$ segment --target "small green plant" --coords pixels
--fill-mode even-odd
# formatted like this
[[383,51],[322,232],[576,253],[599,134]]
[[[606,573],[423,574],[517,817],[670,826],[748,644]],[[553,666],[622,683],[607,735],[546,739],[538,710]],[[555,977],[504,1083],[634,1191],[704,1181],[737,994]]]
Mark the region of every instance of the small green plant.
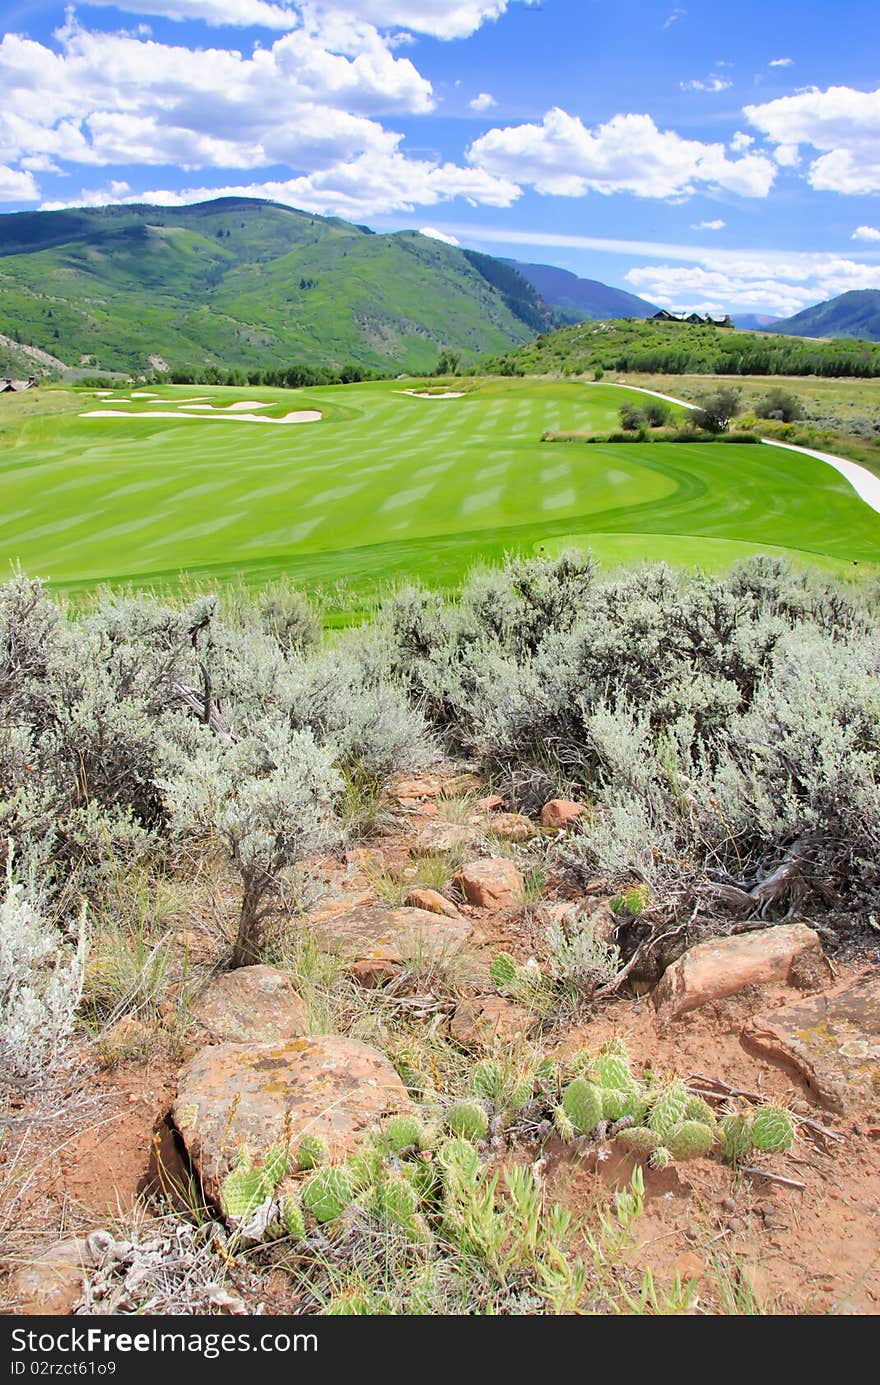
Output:
[[302,1185],[302,1204],[306,1211],[319,1223],[331,1222],[341,1217],[353,1200],[353,1183],[348,1171],[344,1166],[337,1165],[322,1167],[311,1174]]
[[450,1108],[446,1116],[446,1124],[453,1134],[469,1140],[476,1141],[485,1139],[489,1126],[489,1118],[484,1108],[475,1101],[463,1101],[457,1103]]
[[626,916],[635,918],[645,911],[650,899],[650,891],[647,885],[638,885],[630,888],[624,892],[613,896],[609,901],[609,906],[612,912],[619,917]]
[[790,1149],[795,1137],[795,1125],[790,1113],[784,1107],[768,1104],[758,1108],[754,1113],[731,1112],[723,1117],[720,1122],[724,1156],[736,1164],[755,1150],[764,1153],[784,1153]]
[[326,1144],[320,1136],[314,1134],[304,1136],[299,1142],[296,1153],[297,1165],[300,1171],[309,1171],[326,1162],[328,1152]]

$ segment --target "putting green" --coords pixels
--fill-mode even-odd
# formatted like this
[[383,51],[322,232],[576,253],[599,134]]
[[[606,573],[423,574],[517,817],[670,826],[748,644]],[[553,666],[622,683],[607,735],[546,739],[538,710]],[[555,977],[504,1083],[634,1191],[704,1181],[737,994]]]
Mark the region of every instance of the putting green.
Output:
[[[831,467],[815,459],[758,445],[542,443],[544,431],[606,431],[616,425],[618,407],[635,396],[614,386],[516,379],[466,381],[462,398],[418,397],[419,382],[397,381],[292,391],[184,386],[70,396],[68,412],[60,411],[56,392],[45,392],[47,410],[16,419],[14,406],[0,412],[4,507],[0,523],[0,559],[72,590],[104,582],[163,583],[184,572],[220,580],[237,574],[254,583],[285,573],[306,584],[343,579],[357,590],[413,573],[439,585],[454,586],[476,561],[497,561],[506,552],[553,552],[575,543],[612,562],[660,556],[674,562],[715,567],[747,552],[780,551],[835,566],[880,560],[880,519]],[[304,419],[283,427],[264,426],[291,414]],[[213,410],[192,409],[194,399],[213,405]]]

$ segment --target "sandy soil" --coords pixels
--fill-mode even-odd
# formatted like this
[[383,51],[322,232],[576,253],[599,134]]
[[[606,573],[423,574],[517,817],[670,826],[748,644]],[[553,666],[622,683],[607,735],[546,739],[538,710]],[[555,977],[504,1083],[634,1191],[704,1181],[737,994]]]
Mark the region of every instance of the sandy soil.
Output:
[[442,393],[437,393],[421,392],[413,390],[405,390],[396,392],[421,399],[449,399],[465,397],[465,392],[458,392],[450,391]]

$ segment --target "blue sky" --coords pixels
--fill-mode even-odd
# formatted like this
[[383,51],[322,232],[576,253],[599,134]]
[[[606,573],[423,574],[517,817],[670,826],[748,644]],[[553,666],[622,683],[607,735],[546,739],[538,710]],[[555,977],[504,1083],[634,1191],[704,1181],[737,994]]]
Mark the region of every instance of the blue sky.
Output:
[[4,211],[142,199],[174,204],[230,192],[265,197],[389,230],[413,227],[497,254],[557,265],[624,287],[668,306],[784,315],[851,288],[880,288],[880,8],[874,0],[811,4],[792,0],[685,0],[359,0],[109,0],[67,8],[53,0],[0,5],[0,202]]

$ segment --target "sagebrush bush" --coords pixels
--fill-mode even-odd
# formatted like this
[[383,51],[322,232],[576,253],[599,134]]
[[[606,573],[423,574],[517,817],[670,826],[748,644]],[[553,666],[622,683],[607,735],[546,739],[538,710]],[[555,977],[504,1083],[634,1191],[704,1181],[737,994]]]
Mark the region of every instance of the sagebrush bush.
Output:
[[0,1087],[9,1082],[25,1085],[46,1080],[62,1056],[65,1043],[70,1035],[82,990],[87,941],[85,909],[81,911],[75,933],[64,939],[55,923],[48,918],[32,884],[15,879],[11,860],[7,867],[4,890],[0,908]]

